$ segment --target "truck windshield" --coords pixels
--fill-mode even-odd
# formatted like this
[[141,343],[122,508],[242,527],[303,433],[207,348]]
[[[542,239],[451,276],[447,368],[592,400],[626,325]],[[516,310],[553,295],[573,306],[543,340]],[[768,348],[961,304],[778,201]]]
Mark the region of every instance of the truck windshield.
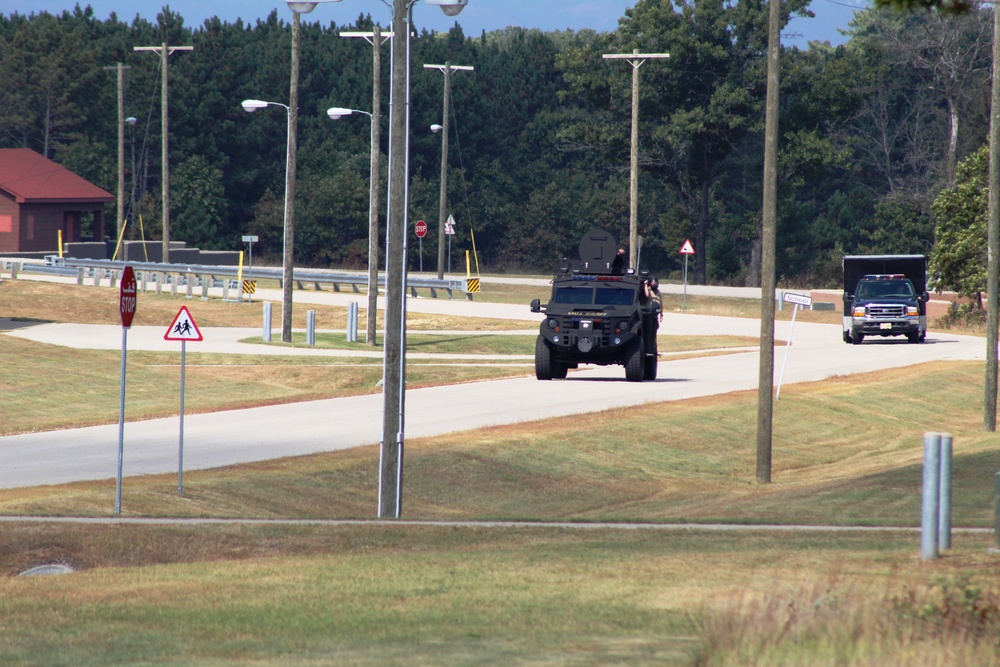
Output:
[[555,291],[553,301],[558,304],[612,306],[628,306],[634,303],[636,293],[634,289],[618,288],[608,288],[600,287],[595,289],[591,287],[558,287]]
[[559,304],[582,305],[589,305],[593,303],[593,288],[587,287],[560,287],[555,290],[553,301]]
[[908,280],[887,280],[883,281],[860,282],[856,291],[856,298],[861,299],[876,299],[880,298],[899,299],[911,299],[915,298],[915,292],[911,282]]
[[631,305],[634,301],[636,292],[632,289],[616,288],[598,288],[596,291],[596,303],[599,305],[605,305],[626,306]]

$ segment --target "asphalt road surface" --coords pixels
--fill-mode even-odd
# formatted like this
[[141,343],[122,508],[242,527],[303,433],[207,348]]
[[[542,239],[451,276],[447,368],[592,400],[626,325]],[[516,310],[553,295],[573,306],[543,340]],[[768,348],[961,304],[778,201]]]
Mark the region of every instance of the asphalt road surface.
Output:
[[[759,320],[667,313],[660,330],[661,359],[656,382],[627,383],[623,367],[588,367],[572,373],[566,380],[544,382],[528,377],[406,391],[406,439],[655,402],[671,401],[756,388],[759,369],[757,349],[693,359],[670,358],[670,335],[724,334],[760,337]],[[184,416],[184,470],[191,470],[350,448],[379,442],[382,417],[382,395],[374,395]],[[907,344],[904,339],[867,340],[861,347],[843,344],[839,326],[797,322],[794,327],[790,349],[779,343],[775,350],[775,383],[791,384],[940,360],[985,360],[985,342],[982,338],[932,333],[922,345]],[[112,478],[117,474],[118,424],[0,438],[0,489]],[[125,423],[123,473],[127,476],[178,471],[179,418],[171,418]],[[0,334],[79,348],[121,349],[121,327],[45,323]],[[201,329],[206,341],[187,344],[187,354],[210,353],[352,355],[348,352],[291,349],[238,343],[239,338],[260,334],[259,330]],[[523,320],[537,320],[526,306],[496,305],[453,300],[407,299],[408,310]],[[163,341],[164,327],[132,327],[128,337],[128,349],[179,349],[179,344]],[[301,303],[324,298],[326,303],[360,299],[346,295],[302,293]],[[789,339],[789,322],[776,322],[776,340]],[[473,363],[466,356],[438,356]]]

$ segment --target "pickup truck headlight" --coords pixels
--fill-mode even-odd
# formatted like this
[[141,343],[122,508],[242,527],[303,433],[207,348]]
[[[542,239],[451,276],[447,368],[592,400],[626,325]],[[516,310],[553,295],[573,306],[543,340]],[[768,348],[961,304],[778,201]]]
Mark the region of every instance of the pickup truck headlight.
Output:
[[907,306],[907,317],[917,317],[919,314],[919,310],[917,306]]
[[853,316],[862,318],[866,316],[866,310],[864,306],[856,306],[853,310]]

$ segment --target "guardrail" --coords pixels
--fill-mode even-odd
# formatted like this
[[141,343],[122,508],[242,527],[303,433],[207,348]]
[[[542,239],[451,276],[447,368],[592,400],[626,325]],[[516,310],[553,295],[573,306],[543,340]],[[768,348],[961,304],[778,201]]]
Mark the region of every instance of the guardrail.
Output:
[[[234,284],[240,273],[238,267],[185,264],[130,263],[145,291],[148,282],[154,283],[157,291],[168,284],[175,293],[179,286],[185,286],[190,297],[194,287],[201,287],[203,296],[207,296],[207,288],[223,286],[223,292],[241,287]],[[102,280],[117,281],[126,263],[121,261],[62,258],[47,255],[45,263],[4,260],[5,268],[15,279],[17,271],[77,277],[77,284],[83,285],[89,277],[97,285]],[[360,287],[368,284],[367,274],[355,274],[318,270],[294,269],[292,276],[299,289],[306,289],[305,284],[311,284],[319,291],[327,284],[336,293],[346,286],[356,293],[360,293]],[[414,297],[418,296],[418,289],[428,289],[432,297],[437,299],[439,290],[454,298],[454,292],[465,293],[469,301],[473,299],[466,279],[439,279],[408,275],[407,288]],[[276,280],[281,287],[284,275],[281,269],[254,268],[243,270],[244,280]],[[378,285],[385,287],[385,275],[378,275]]]

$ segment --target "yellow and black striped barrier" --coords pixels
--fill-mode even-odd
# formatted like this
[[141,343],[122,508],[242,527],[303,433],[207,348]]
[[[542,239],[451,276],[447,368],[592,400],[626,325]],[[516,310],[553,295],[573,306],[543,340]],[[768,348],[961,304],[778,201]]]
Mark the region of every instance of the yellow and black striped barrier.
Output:
[[256,281],[252,280],[244,280],[243,282],[242,289],[243,293],[251,295],[255,294],[256,288]]
[[470,293],[480,293],[480,278],[469,278],[467,281],[467,291]]

